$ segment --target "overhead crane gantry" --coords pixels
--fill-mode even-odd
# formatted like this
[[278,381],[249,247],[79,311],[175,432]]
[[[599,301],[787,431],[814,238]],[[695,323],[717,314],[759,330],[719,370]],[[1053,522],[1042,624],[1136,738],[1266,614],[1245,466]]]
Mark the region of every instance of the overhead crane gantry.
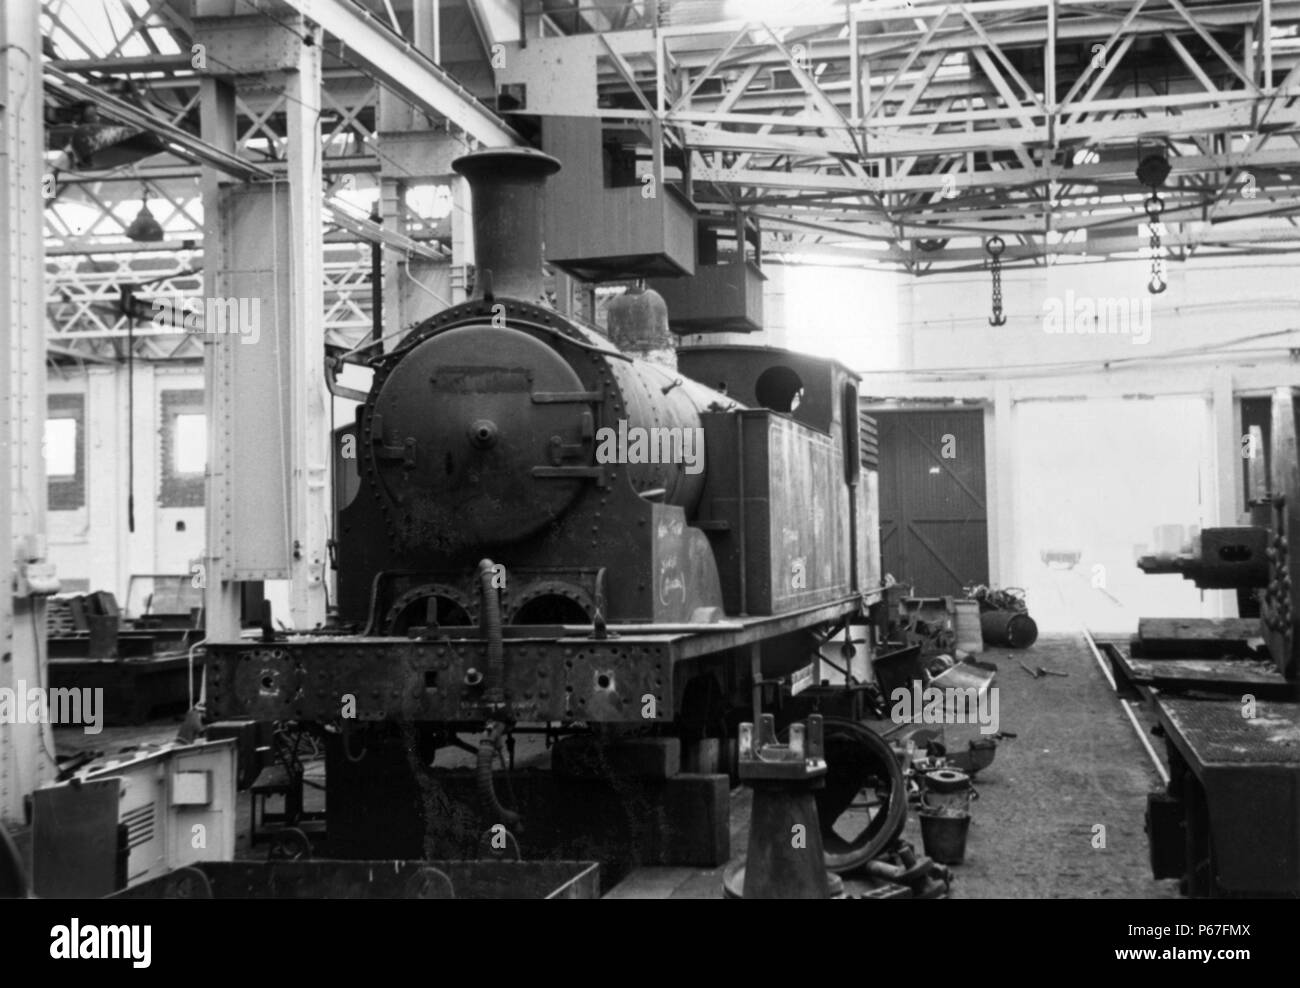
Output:
[[[930,0],[803,4],[786,16],[779,6],[689,0],[539,7],[519,0],[470,0],[433,18],[437,45],[427,57],[410,46],[419,5],[407,0],[294,0],[274,9],[300,13],[325,29],[327,103],[337,110],[325,170],[377,173],[385,150],[373,131],[379,82],[483,144],[513,140],[530,115],[570,114],[660,121],[663,140],[687,150],[698,204],[707,211],[744,210],[763,225],[768,260],[808,252],[921,273],[981,266],[983,237],[1002,235],[1008,264],[1133,256],[1140,248],[1142,190],[1132,174],[1140,154],[1162,153],[1170,160],[1164,244],[1173,257],[1299,248],[1300,110],[1295,101],[1300,69],[1300,2],[1293,0],[1211,3],[1194,0],[992,0],[975,4]],[[194,28],[176,0],[153,1],[110,53],[74,36],[63,2],[48,0],[47,16],[70,57],[58,64],[67,73],[124,73],[193,120],[199,75],[186,59]],[[282,141],[273,100],[240,110],[258,136]],[[131,35],[171,36],[178,51],[124,57]],[[499,93],[523,85],[525,104],[498,102]],[[165,165],[168,179],[195,170]]]
[[[704,209],[752,211],[769,235],[768,255],[810,250],[923,273],[982,264],[982,238],[998,234],[1008,241],[1007,263],[1041,263],[1061,255],[1102,259],[1137,252],[1144,191],[1133,173],[1140,156],[1165,154],[1173,168],[1165,190],[1167,243],[1177,258],[1195,251],[1239,253],[1300,247],[1295,223],[1300,183],[1300,4],[1289,2],[1206,3],[1189,0],[1004,0],[976,3],[882,0],[848,5],[799,5],[788,18],[767,4],[768,21],[747,4],[663,4],[659,24],[610,34],[529,39],[512,51],[497,81],[527,94],[520,111],[656,121],[665,137],[688,153],[697,203]],[[575,80],[559,93],[542,84],[562,67]],[[702,8],[736,17],[707,23]]]

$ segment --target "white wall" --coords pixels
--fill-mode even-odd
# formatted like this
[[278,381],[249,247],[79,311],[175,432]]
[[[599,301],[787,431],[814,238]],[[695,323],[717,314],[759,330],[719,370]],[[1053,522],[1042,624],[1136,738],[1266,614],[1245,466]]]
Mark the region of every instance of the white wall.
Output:
[[[93,365],[80,369],[51,370],[47,386],[50,394],[73,393],[85,395],[86,498],[83,508],[49,511],[49,552],[62,580],[86,580],[90,590],[110,590],[126,608],[131,575],[189,573],[189,561],[203,554],[203,507],[161,507],[158,502],[161,478],[160,405],[162,391],[203,389],[202,370],[184,365],[138,364],[134,367],[134,428],[129,424],[127,368]],[[128,531],[128,436],[134,438],[135,532]]]
[[[787,267],[783,287],[785,342],[791,348],[832,355],[865,373],[862,394],[890,401],[975,400],[985,405],[991,580],[1002,587],[1055,579],[1036,562],[1042,533],[1026,523],[1041,506],[1035,497],[1053,496],[1058,530],[1094,531],[1111,540],[1104,552],[1112,593],[1119,578],[1122,606],[1099,608],[1091,580],[1073,597],[1067,583],[1050,608],[1055,623],[1114,621],[1121,631],[1140,613],[1236,613],[1228,593],[1201,593],[1178,577],[1144,577],[1132,584],[1132,561],[1115,555],[1155,518],[1188,526],[1241,522],[1239,397],[1287,384],[1300,385],[1300,366],[1289,350],[1300,347],[1300,281],[1295,258],[1279,257],[1200,259],[1166,266],[1167,291],[1154,297],[1146,291],[1151,264],[1140,260],[1014,269],[1003,272],[1004,326],[989,326],[991,291],[989,271],[916,276],[842,268]],[[1055,333],[1052,318],[1069,305],[1082,314],[1099,299],[1116,301],[1132,319],[1109,325],[1104,302],[1101,327],[1124,332]],[[1044,475],[1075,463],[1071,484],[1096,485],[1070,504]],[[1038,430],[1055,421],[1066,458],[1046,456]],[[1087,494],[1092,493],[1124,534],[1102,533]]]
[[[1300,285],[1295,258],[1234,259],[1196,260],[1167,268],[1168,289],[1161,295],[1148,295],[1149,263],[1143,261],[1055,265],[1047,268],[1015,269],[1002,273],[1006,326],[990,327],[990,275],[986,272],[899,280],[899,356],[896,368],[987,367],[1006,377],[1015,368],[1083,361],[1091,373],[1103,360],[1150,361],[1179,350],[1221,345],[1230,340],[1300,326]],[[1044,327],[1053,304],[1063,304],[1069,291],[1079,298],[1115,298],[1150,311],[1150,342],[1139,343],[1136,334],[1052,335]],[[1242,344],[1246,347],[1278,347],[1278,339]]]

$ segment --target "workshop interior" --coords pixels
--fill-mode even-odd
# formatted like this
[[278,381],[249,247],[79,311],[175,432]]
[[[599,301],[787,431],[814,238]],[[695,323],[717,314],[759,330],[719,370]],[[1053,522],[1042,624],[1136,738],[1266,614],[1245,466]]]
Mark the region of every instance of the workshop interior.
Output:
[[1217,899],[1300,897],[1300,577],[1290,577],[1289,531],[1300,528],[1300,2],[1159,0],[6,0],[0,7],[0,310],[3,314],[0,552],[0,897],[68,899]]

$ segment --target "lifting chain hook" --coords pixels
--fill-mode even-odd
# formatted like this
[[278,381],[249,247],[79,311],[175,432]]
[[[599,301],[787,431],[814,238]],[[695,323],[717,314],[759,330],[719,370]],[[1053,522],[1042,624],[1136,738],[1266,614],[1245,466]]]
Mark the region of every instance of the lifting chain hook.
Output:
[[1150,294],[1157,295],[1163,293],[1168,286],[1164,276],[1164,261],[1161,249],[1161,226],[1160,217],[1164,210],[1164,202],[1153,189],[1152,195],[1145,201],[1144,206],[1149,222],[1149,245],[1151,257],[1151,276],[1147,287]]
[[1005,244],[1001,237],[995,235],[985,243],[985,249],[990,258],[989,265],[991,270],[992,284],[992,316],[988,321],[991,326],[1001,326],[1006,324],[1007,319],[1003,312],[1001,276],[1001,256],[1005,249]]

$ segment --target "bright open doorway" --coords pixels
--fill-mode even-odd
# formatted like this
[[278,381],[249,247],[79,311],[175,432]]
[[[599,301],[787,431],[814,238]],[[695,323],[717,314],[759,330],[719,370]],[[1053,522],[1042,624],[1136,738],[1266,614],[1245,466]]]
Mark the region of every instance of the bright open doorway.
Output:
[[1178,531],[1166,526],[1182,526],[1184,534],[1214,521],[1206,465],[1213,463],[1208,400],[1199,396],[1090,399],[1078,400],[1029,400],[1016,402],[1014,435],[1018,569],[1031,613],[1043,631],[1077,631],[1082,625],[1102,634],[1135,632],[1139,617],[1218,616],[1219,594],[1204,593],[1178,575],[1146,576],[1136,566],[1137,556],[1154,551],[1158,526],[1168,542]]

